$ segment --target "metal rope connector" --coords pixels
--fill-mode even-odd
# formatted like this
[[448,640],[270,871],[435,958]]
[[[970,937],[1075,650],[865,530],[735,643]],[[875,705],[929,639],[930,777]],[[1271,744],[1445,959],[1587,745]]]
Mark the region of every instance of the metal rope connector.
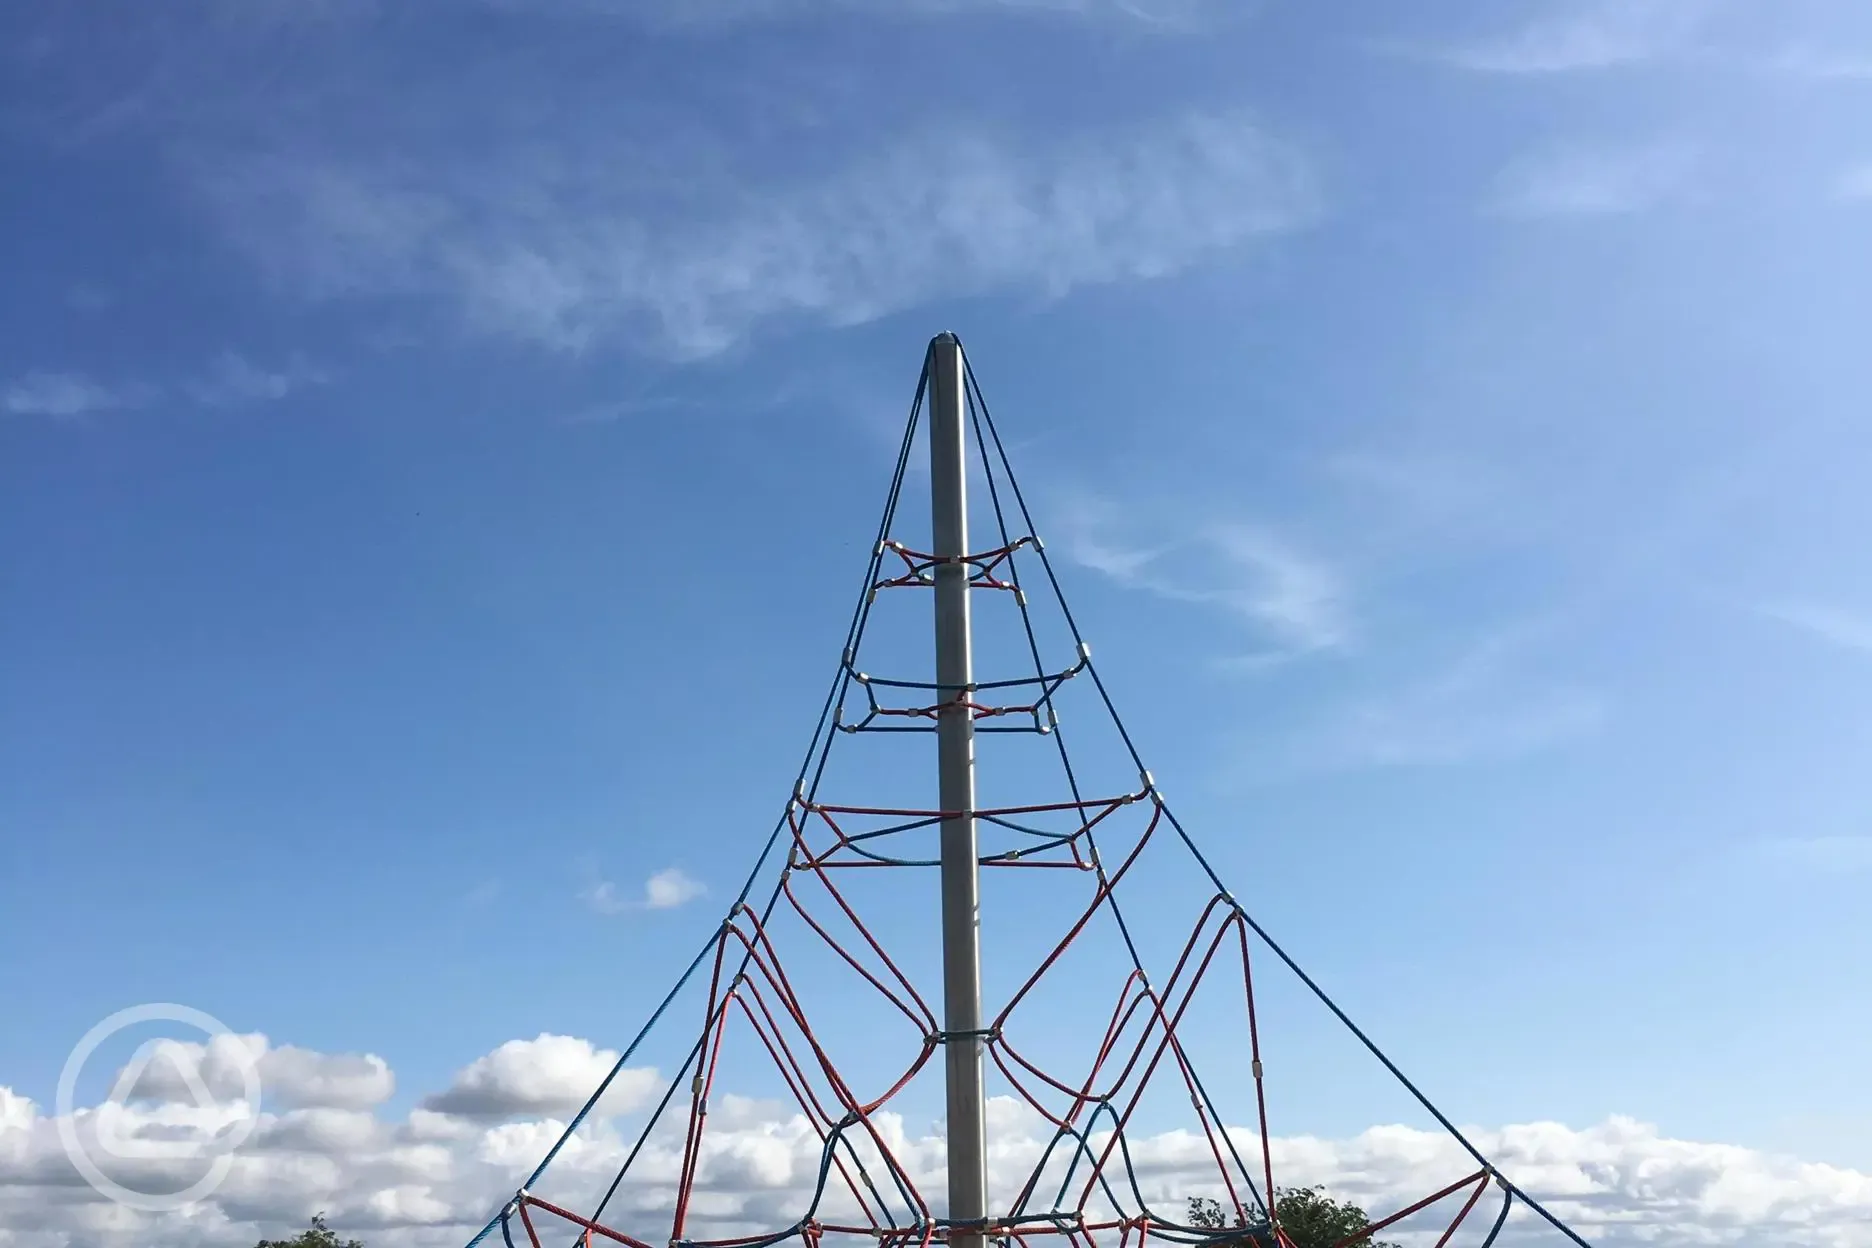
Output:
[[956,1031],[939,1031],[928,1033],[927,1039],[936,1044],[947,1044],[953,1040],[979,1038],[991,1043],[1001,1039],[1001,1030],[997,1025],[979,1029]]

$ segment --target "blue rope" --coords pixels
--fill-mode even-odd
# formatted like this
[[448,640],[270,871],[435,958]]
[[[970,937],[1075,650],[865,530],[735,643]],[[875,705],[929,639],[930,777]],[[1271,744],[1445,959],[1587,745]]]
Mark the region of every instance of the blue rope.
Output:
[[1480,1248],[1492,1248],[1496,1241],[1511,1212],[1515,1196],[1513,1188],[1505,1186],[1503,1205],[1492,1227]]
[[555,1159],[568,1141],[585,1120],[648,1034],[703,963],[709,953],[722,938],[719,928],[697,953],[672,989],[668,992],[593,1094],[575,1115],[566,1129],[522,1186],[523,1190],[531,1188]]
[[648,1116],[641,1132],[615,1177],[591,1215],[590,1221],[598,1222],[621,1185],[625,1175],[647,1142],[654,1127],[670,1104],[690,1069],[698,1061],[703,1048],[705,1035],[698,1038],[684,1062],[670,1082],[657,1106]]

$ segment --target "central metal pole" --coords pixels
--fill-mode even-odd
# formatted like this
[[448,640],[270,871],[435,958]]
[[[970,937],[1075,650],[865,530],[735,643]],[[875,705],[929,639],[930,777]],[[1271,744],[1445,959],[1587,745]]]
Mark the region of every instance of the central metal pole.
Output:
[[951,1223],[973,1224],[950,1230],[949,1243],[957,1248],[981,1248],[987,1208],[983,1074],[984,1043],[980,980],[978,852],[975,820],[974,715],[968,706],[973,684],[968,566],[959,559],[968,552],[966,489],[966,428],[962,354],[958,339],[946,332],[933,339],[929,347],[930,447],[934,569],[937,729],[939,780],[941,891],[946,1049],[948,1216]]

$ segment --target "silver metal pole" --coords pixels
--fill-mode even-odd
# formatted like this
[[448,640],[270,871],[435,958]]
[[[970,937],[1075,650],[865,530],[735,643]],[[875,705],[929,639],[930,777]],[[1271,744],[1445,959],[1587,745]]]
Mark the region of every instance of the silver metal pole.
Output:
[[[940,840],[947,1124],[948,1216],[951,1222],[978,1223],[987,1218],[983,1073],[984,1044],[980,979],[978,853],[974,808],[974,714],[965,704],[973,680],[968,566],[958,560],[934,567],[937,703],[945,705],[937,717],[940,810],[951,813],[941,821]],[[929,348],[930,441],[933,536],[932,554],[940,558],[956,558],[968,552],[966,489],[966,430],[962,353],[956,337],[946,332],[933,339]],[[984,1238],[978,1228],[951,1231],[949,1242],[957,1248],[980,1248]]]

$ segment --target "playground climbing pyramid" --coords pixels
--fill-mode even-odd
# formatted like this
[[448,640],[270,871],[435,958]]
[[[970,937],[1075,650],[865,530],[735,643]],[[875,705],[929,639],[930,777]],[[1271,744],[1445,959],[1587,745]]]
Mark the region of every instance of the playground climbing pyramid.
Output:
[[[1007,1248],[1140,1248],[1147,1241],[1349,1248],[1358,1242],[1480,1246],[1585,1242],[1433,1106],[1263,928],[1212,868],[1140,757],[1083,637],[961,343],[942,334],[927,350],[851,621],[796,783],[733,904],[584,1107],[471,1244],[618,1243],[638,1248],[757,1248],[790,1242],[907,1248],[992,1241]],[[1317,1229],[1283,1223],[1279,1192],[1344,1178],[1279,1130],[1283,1108],[1317,1106],[1289,1085],[1319,1071],[1327,1032],[1364,1074],[1334,1085],[1347,1094],[1382,1086],[1423,1121],[1410,1174],[1361,1177],[1370,1222],[1320,1244]],[[658,1096],[614,1114],[611,1080],[657,1053]],[[929,508],[905,505],[927,479]],[[1312,1031],[1286,1025],[1304,1006]]]

